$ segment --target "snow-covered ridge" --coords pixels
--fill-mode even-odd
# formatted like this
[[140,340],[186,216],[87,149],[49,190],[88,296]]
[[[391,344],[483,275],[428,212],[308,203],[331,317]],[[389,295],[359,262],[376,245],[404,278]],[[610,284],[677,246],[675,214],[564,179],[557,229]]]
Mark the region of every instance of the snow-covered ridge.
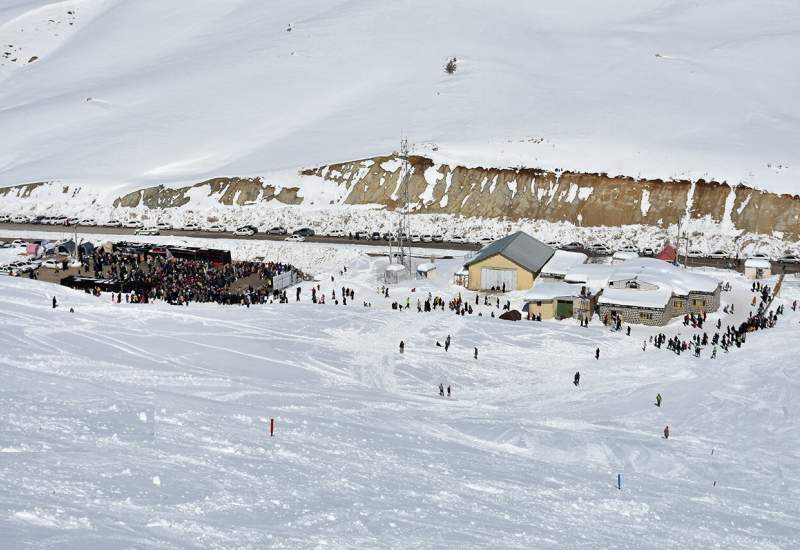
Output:
[[[613,0],[601,4],[588,0],[569,0],[558,4],[509,0],[500,7],[486,1],[377,3],[366,0],[351,1],[267,3],[260,0],[210,1],[19,0],[0,6],[0,49],[12,44],[17,61],[0,68],[0,124],[4,138],[0,156],[0,181],[4,186],[37,180],[128,191],[161,184],[190,184],[221,176],[264,177],[277,171],[374,156],[394,149],[401,133],[407,134],[417,155],[440,155],[450,165],[508,168],[526,166],[657,179],[725,181],[781,193],[796,193],[800,171],[798,97],[800,82],[796,70],[798,3],[770,0],[760,2]],[[453,55],[458,59],[456,72],[447,75],[442,66]]]

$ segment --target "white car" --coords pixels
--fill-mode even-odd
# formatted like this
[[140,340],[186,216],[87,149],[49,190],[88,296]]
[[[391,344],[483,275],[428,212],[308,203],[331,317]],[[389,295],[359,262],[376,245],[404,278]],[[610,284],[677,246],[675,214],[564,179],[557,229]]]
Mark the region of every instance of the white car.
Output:
[[85,218],[87,219],[83,219],[78,222],[78,225],[85,226],[98,226],[97,221],[91,218]]
[[800,263],[800,257],[797,256],[792,254],[788,254],[780,258],[779,261],[781,263],[791,263],[793,264]]
[[11,218],[11,222],[13,223],[22,224],[26,224],[30,222],[30,218],[24,215],[16,215]]
[[161,230],[166,230],[168,231],[173,229],[173,225],[171,223],[165,222],[158,222],[156,225],[157,228]]
[[687,254],[688,257],[701,257],[705,256],[705,253],[698,249],[690,249]]
[[59,261],[52,259],[48,259],[44,261],[43,261],[40,267],[48,269],[60,269],[62,265],[63,264]]
[[225,226],[221,224],[212,224],[204,228],[204,231],[211,232],[225,232],[226,230]]
[[370,237],[368,232],[364,231],[357,231],[353,237],[357,240],[369,240]]
[[112,219],[111,219],[106,221],[103,225],[107,227],[122,227],[122,223],[120,220]]
[[145,228],[139,228],[134,231],[134,235],[149,235],[153,236],[160,235],[160,230],[156,227],[149,227]]
[[199,225],[193,222],[189,222],[185,224],[184,224],[182,228],[180,228],[184,231],[197,231],[201,229]]
[[721,259],[725,259],[730,257],[730,254],[723,250],[717,250],[707,255],[710,258]]
[[421,242],[421,238],[419,234],[412,234],[410,238],[410,242],[414,243],[418,243]]
[[19,239],[16,239],[11,243],[13,247],[25,247],[27,246],[27,242]]
[[497,239],[495,239],[491,237],[482,237],[478,242],[478,244],[485,245],[487,245],[492,243]]
[[241,227],[237,229],[236,229],[233,234],[237,236],[251,236],[255,235],[256,232],[254,228],[250,227]]
[[444,236],[440,234],[434,234],[432,238],[433,242],[442,243],[444,242]]
[[306,239],[302,236],[298,235],[292,235],[285,238],[285,241],[292,242],[304,242],[305,240]]
[[655,256],[656,252],[653,248],[649,247],[645,247],[640,251],[640,255],[643,256]]
[[340,230],[332,230],[327,233],[327,237],[334,238],[343,238],[347,236],[344,231]]
[[70,217],[65,220],[66,225],[77,225],[80,221],[80,219],[75,217]]
[[8,223],[10,220],[10,216],[6,215],[0,215],[0,223]]
[[454,235],[449,238],[449,242],[454,243],[464,243],[468,241],[463,237],[464,236],[459,235]]
[[138,229],[143,227],[144,226],[143,222],[136,220],[130,220],[125,222],[124,221],[123,227],[128,228]]
[[420,238],[421,242],[423,242],[428,243],[433,242],[433,236],[430,234],[422,234]]

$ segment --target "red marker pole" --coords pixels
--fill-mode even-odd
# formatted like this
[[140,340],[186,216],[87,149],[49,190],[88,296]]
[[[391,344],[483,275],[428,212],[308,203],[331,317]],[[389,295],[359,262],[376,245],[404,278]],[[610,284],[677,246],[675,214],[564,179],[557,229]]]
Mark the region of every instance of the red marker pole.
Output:
[[274,426],[275,422],[274,418],[271,418],[270,421],[270,436],[273,437],[274,435]]

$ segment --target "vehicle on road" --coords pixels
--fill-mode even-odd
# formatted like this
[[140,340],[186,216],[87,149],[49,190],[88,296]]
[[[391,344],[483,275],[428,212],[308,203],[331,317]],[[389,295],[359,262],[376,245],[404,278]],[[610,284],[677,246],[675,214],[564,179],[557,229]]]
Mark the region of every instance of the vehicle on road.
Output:
[[656,251],[653,248],[649,247],[645,247],[640,251],[640,255],[643,256],[649,257],[654,256],[656,255]]
[[778,260],[780,263],[789,264],[795,264],[800,263],[800,257],[797,256],[792,254],[789,254],[782,257]]
[[368,240],[369,236],[368,232],[364,231],[357,231],[353,237],[357,240]]
[[122,227],[122,222],[118,220],[115,219],[111,219],[106,221],[103,225],[103,226],[110,227]]
[[451,236],[449,240],[450,242],[459,244],[466,243],[467,241],[464,236],[458,235],[453,235],[455,236]]
[[482,238],[476,243],[482,246],[485,246],[494,242],[497,239],[495,239],[491,237],[484,237]]
[[57,260],[51,259],[47,259],[42,262],[40,267],[42,268],[49,269],[60,269],[62,266],[62,262]]
[[201,229],[200,225],[194,222],[186,222],[181,228],[181,230],[186,231],[197,231],[201,230]]
[[315,235],[315,231],[313,229],[306,227],[304,227],[293,231],[293,235],[299,235],[305,237],[310,237]]
[[300,235],[294,234],[285,238],[284,240],[288,242],[304,242],[306,238]]
[[149,235],[153,236],[160,235],[160,230],[156,227],[142,227],[144,228],[139,228],[134,231],[134,235]]
[[243,226],[236,229],[233,234],[237,236],[254,236],[257,232],[256,228],[252,226]]
[[279,226],[275,226],[268,230],[268,234],[273,235],[287,235],[288,231],[285,227]]
[[551,240],[552,241],[547,241],[546,244],[552,248],[556,249],[560,248],[560,243],[559,241]]
[[16,239],[11,242],[13,247],[25,247],[27,246],[27,242],[20,239]]
[[91,218],[87,218],[80,220],[77,225],[84,226],[97,226],[98,224],[96,220]]
[[441,234],[436,234],[432,236],[432,241],[438,243],[443,243],[444,241],[444,236]]
[[327,232],[326,236],[330,238],[344,238],[347,236],[345,232],[341,230],[332,230]]
[[173,230],[174,228],[172,224],[167,222],[157,222],[156,227],[161,230],[168,231]]
[[723,250],[719,249],[721,250],[716,250],[707,255],[709,258],[720,259],[726,259],[730,257],[730,255],[727,251]]
[[31,222],[30,218],[24,215],[21,215],[17,214],[19,215],[14,215],[11,219],[12,224],[13,223],[22,224],[26,224]]
[[565,246],[561,247],[565,250],[571,250],[573,251],[585,249],[582,243],[575,241],[563,245]]
[[430,234],[422,234],[420,238],[421,242],[429,243],[433,242],[433,236]]
[[218,224],[211,224],[202,229],[205,231],[208,232],[224,232],[226,231],[226,227],[224,225],[220,224],[216,223]]
[[78,225],[80,221],[80,219],[76,217],[70,217],[66,219],[65,224],[71,226]]
[[413,233],[415,234],[411,234],[410,241],[410,242],[414,243],[418,243],[421,242],[421,238],[419,234]]
[[382,235],[383,240],[388,241],[392,241],[396,240],[395,235],[391,232],[384,232]]
[[687,256],[690,257],[696,258],[705,256],[704,252],[698,249],[691,249],[687,252]]
[[6,215],[0,215],[0,223],[6,223],[10,222],[10,216]]
[[371,234],[371,240],[375,241],[379,241],[382,240],[382,236],[380,232],[376,231]]
[[129,220],[123,223],[123,227],[136,229],[143,228],[144,226],[143,222],[142,222],[138,220]]

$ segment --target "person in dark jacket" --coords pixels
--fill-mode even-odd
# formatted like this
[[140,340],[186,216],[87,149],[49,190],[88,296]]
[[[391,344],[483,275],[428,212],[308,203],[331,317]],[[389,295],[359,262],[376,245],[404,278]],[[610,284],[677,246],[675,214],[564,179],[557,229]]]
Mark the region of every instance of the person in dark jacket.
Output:
[[596,351],[595,354],[596,360],[600,360],[599,359],[600,352],[599,347],[595,349],[597,350]]
[[52,307],[54,310],[57,306],[57,300],[55,296],[52,299]]
[[580,380],[580,373],[578,372],[575,372],[573,383],[576,387],[579,386]]
[[669,426],[666,426],[664,429],[664,438],[667,439],[669,438],[670,433]]

